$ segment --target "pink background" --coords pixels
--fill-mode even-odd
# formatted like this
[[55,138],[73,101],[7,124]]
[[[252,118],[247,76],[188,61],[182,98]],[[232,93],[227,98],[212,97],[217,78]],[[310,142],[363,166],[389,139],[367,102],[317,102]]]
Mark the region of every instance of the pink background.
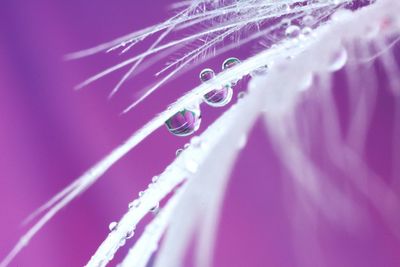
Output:
[[[24,218],[123,141],[132,133],[184,92],[198,83],[198,74],[203,66],[218,69],[225,56],[243,57],[252,53],[252,46],[244,46],[239,50],[213,59],[165,86],[128,115],[119,116],[120,112],[145,88],[151,84],[153,73],[163,67],[162,63],[128,82],[116,97],[109,102],[106,97],[123,73],[114,74],[78,92],[72,88],[91,75],[119,61],[116,55],[99,55],[87,59],[65,62],[62,57],[67,53],[86,48],[164,20],[172,14],[167,6],[174,1],[130,1],[126,0],[112,1],[98,0],[94,1],[4,0],[0,9],[0,246],[0,258],[4,257],[27,228],[20,225]],[[295,199],[290,197],[285,180],[290,178],[273,152],[261,123],[257,123],[235,167],[229,187],[218,238],[214,267],[308,266],[363,267],[400,266],[400,243],[388,229],[367,201],[360,203],[369,211],[370,227],[357,233],[349,232],[322,217],[317,212],[318,224],[308,224],[306,216],[296,225],[288,207]],[[84,265],[108,232],[108,223],[118,219],[126,211],[127,205],[147,184],[153,175],[160,173],[174,157],[176,149],[183,146],[190,139],[173,137],[162,127],[108,171],[101,180],[63,210],[39,233],[10,266],[70,267]],[[391,143],[394,121],[395,99],[387,93],[379,93],[378,105],[368,139],[368,147],[365,158],[372,168],[388,182],[395,180],[390,171],[392,167],[391,151],[400,145]],[[204,107],[201,131],[223,111]],[[126,252],[127,245],[110,265],[115,266]],[[343,75],[338,74],[336,91],[342,89]],[[385,76],[381,75],[381,88],[387,87]],[[338,102],[345,101],[345,96],[339,91]],[[344,104],[340,104],[344,119],[347,111]],[[140,51],[141,45],[129,55]]]

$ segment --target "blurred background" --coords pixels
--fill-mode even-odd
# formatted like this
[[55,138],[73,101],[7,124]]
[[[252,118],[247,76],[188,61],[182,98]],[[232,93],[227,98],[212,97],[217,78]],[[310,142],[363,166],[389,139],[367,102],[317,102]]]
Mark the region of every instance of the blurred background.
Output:
[[[127,115],[120,115],[121,111],[134,100],[142,90],[154,83],[153,74],[165,65],[156,65],[127,82],[113,99],[107,100],[108,94],[122,76],[123,72],[117,72],[79,91],[72,90],[75,86],[90,76],[122,60],[117,53],[96,55],[85,59],[70,61],[62,59],[66,54],[102,43],[162,21],[174,14],[169,7],[174,0],[118,1],[39,0],[35,1],[2,0],[0,6],[0,258],[4,257],[28,228],[21,223],[28,215],[112,150],[157,113],[164,109],[180,95],[199,83],[197,74],[205,67],[219,69],[222,62],[228,56],[246,57],[254,52],[251,45],[211,59],[166,85]],[[240,155],[232,174],[221,219],[217,241],[214,266],[222,267],[357,266],[369,267],[386,266],[400,266],[400,243],[366,200],[361,198],[359,202],[368,212],[369,226],[355,232],[338,227],[317,212],[311,221],[307,212],[295,212],[290,208],[295,199],[287,181],[290,177],[279,161],[260,121],[249,136],[247,145]],[[162,127],[116,164],[93,186],[59,213],[32,241],[9,266],[71,267],[84,265],[108,233],[108,225],[122,216],[131,200],[150,182],[152,176],[159,174],[175,156],[175,151],[189,141],[190,137],[184,138],[174,137]],[[396,101],[389,94],[382,93],[378,97],[378,106],[373,117],[373,131],[369,133],[368,146],[365,157],[371,168],[386,181],[392,181],[392,150],[396,144],[392,143],[393,123]],[[204,107],[201,131],[225,110]],[[135,241],[135,236],[116,256],[110,266],[115,266]],[[344,75],[338,73],[335,90],[343,90]],[[144,50],[145,43],[133,49],[129,56]],[[381,75],[380,82],[382,87],[387,86],[385,76]],[[342,109],[344,118],[348,110]]]

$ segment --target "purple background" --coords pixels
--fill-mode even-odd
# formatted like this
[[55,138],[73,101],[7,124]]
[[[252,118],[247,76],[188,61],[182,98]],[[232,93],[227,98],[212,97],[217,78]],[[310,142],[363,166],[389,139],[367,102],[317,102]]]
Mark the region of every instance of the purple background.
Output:
[[[167,5],[173,1],[101,1],[60,1],[40,0],[36,1],[2,0],[0,12],[0,258],[4,257],[27,228],[20,226],[24,218],[123,141],[132,133],[184,92],[199,83],[197,76],[202,67],[217,67],[229,54],[215,58],[167,85],[126,116],[118,115],[141,90],[151,84],[153,72],[160,69],[161,65],[129,81],[114,99],[107,101],[108,94],[122,74],[113,74],[77,93],[72,88],[89,76],[117,62],[119,57],[100,55],[81,60],[67,62],[62,60],[65,54],[101,43],[161,21],[171,15]],[[357,233],[348,232],[325,219],[317,213],[317,224],[308,223],[306,215],[300,215],[300,221],[295,221],[289,207],[293,200],[284,179],[290,179],[274,154],[260,122],[249,137],[248,145],[241,154],[232,176],[222,217],[215,258],[215,267],[306,266],[342,266],[400,266],[400,244],[366,200],[360,202],[369,211],[370,227]],[[16,259],[10,266],[83,266],[108,232],[108,223],[118,219],[126,211],[127,205],[141,189],[174,158],[176,150],[190,139],[172,137],[165,129],[160,129],[120,161],[97,183],[54,218]],[[374,114],[373,131],[369,135],[366,159],[374,170],[387,180],[395,179],[390,176],[392,143],[390,139],[393,128],[394,100],[388,93],[381,93],[378,99],[379,107]],[[221,109],[203,108],[202,130],[221,113]],[[247,46],[235,52],[234,56],[243,57],[253,50]],[[111,265],[115,265],[127,251],[125,247]],[[382,89],[386,86],[386,80],[381,78]]]

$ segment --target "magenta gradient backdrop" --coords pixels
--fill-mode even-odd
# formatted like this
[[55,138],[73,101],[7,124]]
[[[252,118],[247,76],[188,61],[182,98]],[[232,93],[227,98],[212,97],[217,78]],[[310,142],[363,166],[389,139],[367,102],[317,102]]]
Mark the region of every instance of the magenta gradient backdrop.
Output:
[[[65,54],[101,43],[161,21],[171,15],[168,6],[173,0],[157,1],[153,0],[83,1],[39,0],[35,1],[5,0],[0,5],[0,230],[0,258],[4,257],[27,228],[20,225],[24,218],[126,139],[132,133],[184,92],[198,83],[197,75],[203,66],[218,68],[225,56],[217,57],[170,83],[128,115],[119,116],[120,112],[134,99],[138,92],[152,83],[152,73],[163,66],[158,66],[128,82],[114,99],[107,101],[107,95],[122,73],[114,74],[79,92],[73,90],[74,86],[89,76],[119,61],[116,55],[100,55],[81,60],[67,62],[62,60]],[[285,179],[289,179],[273,152],[261,123],[258,123],[249,138],[247,146],[241,154],[230,183],[220,225],[214,267],[282,267],[301,266],[300,261],[307,262],[322,261],[325,266],[357,267],[400,267],[400,244],[378,217],[373,220],[369,229],[360,235],[347,232],[322,218],[314,225],[293,225],[293,217],[286,209],[294,199],[288,198]],[[118,219],[126,211],[127,205],[147,184],[153,175],[160,173],[175,156],[175,151],[190,139],[173,137],[164,129],[160,129],[131,152],[107,172],[101,180],[63,210],[41,231],[10,266],[70,267],[84,265],[108,232],[108,223]],[[374,150],[369,152],[374,169],[389,180],[395,178],[388,175],[391,141],[382,141],[392,126],[393,101],[388,95],[381,95],[382,108],[377,109],[374,122],[378,132],[369,141]],[[221,109],[203,108],[202,130],[221,113]],[[250,54],[252,46],[245,46],[231,55],[242,57]],[[312,245],[308,233],[317,234],[318,252]],[[127,251],[124,247],[110,266],[115,265]],[[375,218],[373,208],[370,217]]]

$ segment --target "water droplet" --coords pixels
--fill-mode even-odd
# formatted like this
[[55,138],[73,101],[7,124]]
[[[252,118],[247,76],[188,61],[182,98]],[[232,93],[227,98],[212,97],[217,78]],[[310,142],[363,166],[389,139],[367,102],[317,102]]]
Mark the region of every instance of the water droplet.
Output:
[[160,206],[158,202],[155,206],[150,209],[150,212],[155,213],[156,213],[160,210],[159,209]]
[[309,36],[311,35],[313,30],[309,27],[304,27],[301,31],[301,35],[304,36]]
[[168,130],[173,134],[177,136],[187,136],[195,132],[199,128],[201,121],[201,115],[199,107],[195,108],[187,108],[180,111],[175,114],[169,119],[165,123]]
[[176,152],[176,156],[179,156],[183,151],[183,149],[177,149]]
[[233,57],[231,57],[227,59],[223,62],[222,66],[222,70],[224,70],[232,68],[235,66],[236,66],[242,62],[237,58]]
[[289,12],[291,9],[290,5],[285,3],[285,4],[282,5],[282,10]]
[[126,239],[124,238],[122,238],[119,243],[120,248],[121,247],[125,245],[126,243]]
[[231,87],[224,87],[221,89],[215,89],[209,92],[203,96],[205,103],[213,107],[222,107],[226,105],[231,101],[233,93],[233,91]]
[[[221,89],[215,89],[207,93],[203,96],[205,103],[211,106],[216,107],[220,107],[224,106],[230,102],[232,95],[232,89],[228,87],[224,87]],[[215,72],[211,69],[208,68],[201,71],[200,76],[200,81],[205,82],[209,81],[215,77]]]
[[201,81],[204,82],[206,82],[214,78],[215,76],[215,74],[213,70],[209,68],[207,68],[201,71],[199,76]]
[[187,143],[184,145],[184,149],[186,149],[190,147],[190,145],[191,144]]
[[245,97],[247,93],[243,91],[242,91],[238,93],[237,98],[240,99],[244,98]]
[[307,26],[312,26],[314,22],[314,17],[311,15],[307,15],[303,17],[302,22],[303,25],[309,27]]
[[133,229],[129,231],[126,233],[125,239],[129,239],[133,237],[135,232],[133,231],[136,229]]
[[329,64],[328,69],[329,71],[334,72],[339,70],[344,67],[347,62],[348,58],[348,54],[345,48],[343,47],[342,46],[339,50],[332,54]]
[[138,194],[139,197],[141,197],[146,193],[144,191],[140,191]]
[[296,25],[292,25],[290,26],[286,29],[285,34],[288,38],[295,38],[299,36],[300,34],[300,27]]
[[155,183],[158,181],[159,177],[160,176],[153,176],[152,178],[152,182]]
[[202,141],[200,137],[198,136],[194,136],[191,140],[191,142],[192,146],[197,147],[199,147],[200,146]]
[[118,225],[118,223],[114,221],[110,223],[109,226],[109,230],[112,231],[116,230]]
[[283,27],[287,27],[291,25],[291,20],[287,18],[283,18],[285,19],[282,19],[281,23]]
[[130,203],[129,202],[128,208],[129,206],[129,209],[136,207],[139,207],[141,202],[139,202],[141,201],[137,199],[135,200]]

